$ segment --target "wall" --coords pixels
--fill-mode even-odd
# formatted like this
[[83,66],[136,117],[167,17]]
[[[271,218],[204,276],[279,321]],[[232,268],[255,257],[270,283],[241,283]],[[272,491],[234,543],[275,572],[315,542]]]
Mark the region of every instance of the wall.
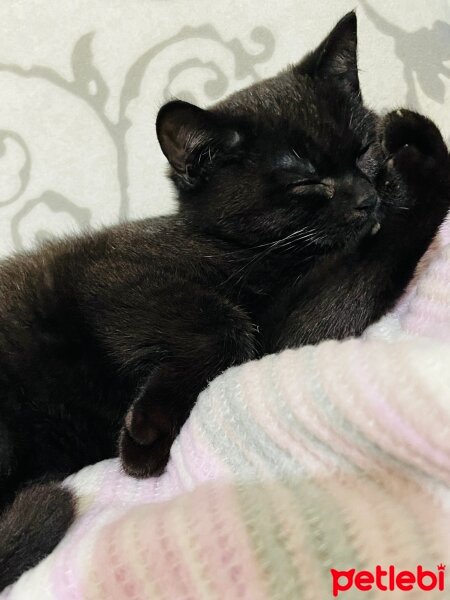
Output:
[[120,0],[2,0],[0,10],[0,254],[29,247],[41,238],[125,219],[165,213],[174,209],[172,190],[164,177],[165,163],[156,141],[154,126],[156,112],[165,99],[177,96],[207,105],[238,88],[269,75],[297,60],[320,41],[337,20],[356,5],[359,19],[360,76],[365,100],[379,110],[403,103],[428,113],[439,123],[450,140],[448,109],[450,94],[450,3],[446,0],[359,0],[247,0]]

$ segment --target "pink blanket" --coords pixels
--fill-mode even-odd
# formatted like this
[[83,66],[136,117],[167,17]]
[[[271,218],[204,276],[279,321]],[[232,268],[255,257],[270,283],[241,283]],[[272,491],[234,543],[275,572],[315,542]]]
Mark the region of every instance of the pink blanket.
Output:
[[[373,590],[371,598],[404,598],[404,589],[417,590],[407,597],[442,598],[450,595],[443,565],[450,564],[450,226],[446,223],[423,261],[413,284],[395,310],[358,340],[331,342],[271,356],[227,371],[206,389],[174,446],[168,470],[161,478],[137,481],[124,476],[116,459],[88,467],[67,481],[80,498],[79,518],[54,553],[0,596],[1,600],[32,599],[47,600],[250,599],[332,599],[333,591],[343,598],[361,598],[362,590]],[[376,564],[390,572],[377,581]],[[382,591],[384,585],[393,587],[388,595]],[[402,569],[412,574],[397,577]],[[427,595],[420,586],[430,586]]]

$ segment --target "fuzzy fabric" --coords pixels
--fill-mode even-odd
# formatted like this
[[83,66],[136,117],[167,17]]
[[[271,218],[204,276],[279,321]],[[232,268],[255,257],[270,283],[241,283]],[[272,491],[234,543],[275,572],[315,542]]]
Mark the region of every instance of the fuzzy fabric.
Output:
[[[161,478],[138,481],[124,476],[116,459],[86,468],[66,482],[76,492],[80,502],[80,517],[54,553],[0,596],[1,600],[50,600],[239,599],[321,600],[332,597],[330,569],[373,569],[377,564],[415,571],[417,564],[436,572],[438,563],[450,564],[450,244],[450,225],[446,223],[420,266],[415,280],[395,311],[358,339],[325,343],[275,355],[227,371],[206,389],[174,445],[168,470]],[[342,598],[360,598],[361,592],[353,588]],[[441,592],[430,591],[426,598],[442,598]],[[389,598],[403,597],[404,592],[393,590]],[[385,593],[375,590],[374,599]]]

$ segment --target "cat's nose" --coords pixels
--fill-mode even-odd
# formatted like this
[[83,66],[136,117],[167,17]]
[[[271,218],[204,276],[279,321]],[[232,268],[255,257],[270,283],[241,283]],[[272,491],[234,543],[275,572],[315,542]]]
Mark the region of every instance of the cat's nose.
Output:
[[371,192],[364,195],[359,196],[357,200],[356,207],[357,209],[366,210],[376,207],[378,197],[375,192]]

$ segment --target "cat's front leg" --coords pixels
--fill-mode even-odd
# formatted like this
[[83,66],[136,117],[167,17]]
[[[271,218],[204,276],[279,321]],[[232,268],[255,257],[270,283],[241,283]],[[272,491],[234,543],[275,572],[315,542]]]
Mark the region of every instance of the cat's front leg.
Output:
[[[167,355],[159,365],[150,368],[148,377],[143,383],[125,418],[125,422],[120,435],[120,454],[124,470],[130,475],[141,478],[160,474],[166,466],[173,441],[187,418],[199,394],[213,378],[230,366],[242,363],[255,357],[255,330],[249,318],[242,309],[211,293],[195,293],[189,299],[189,303],[178,301],[177,306],[180,315],[174,314],[171,326],[167,328]],[[170,298],[173,306],[176,299]]]
[[[404,207],[414,211],[419,210],[431,199],[436,199],[445,210],[448,205],[448,194],[450,190],[450,163],[448,150],[440,132],[436,125],[429,119],[415,112],[405,109],[400,109],[388,113],[381,123],[380,134],[381,145],[387,157],[385,171],[380,174],[383,179],[382,192],[385,187],[385,193],[392,193],[395,202],[396,196],[401,198]],[[439,211],[431,208],[431,215]],[[443,215],[436,215],[441,221]],[[388,187],[393,184],[392,190]]]
[[378,175],[377,188],[381,202],[381,210],[386,212],[381,221],[381,230],[375,239],[368,257],[371,265],[378,265],[377,269],[371,268],[375,276],[374,281],[386,281],[384,288],[390,290],[388,296],[393,297],[406,286],[412,276],[417,263],[432,241],[450,208],[450,162],[448,150],[437,126],[427,118],[407,109],[399,109],[388,114],[381,123],[380,141],[386,157],[383,167]]
[[159,475],[164,469],[168,460],[172,444],[181,427],[189,415],[191,409],[198,395],[206,383],[203,376],[199,378],[193,372],[191,382],[184,364],[184,372],[180,373],[176,363],[172,361],[154,368],[151,374],[144,383],[141,389],[125,417],[125,422],[120,435],[120,453],[124,470],[129,474],[135,477],[146,477],[152,475]]

